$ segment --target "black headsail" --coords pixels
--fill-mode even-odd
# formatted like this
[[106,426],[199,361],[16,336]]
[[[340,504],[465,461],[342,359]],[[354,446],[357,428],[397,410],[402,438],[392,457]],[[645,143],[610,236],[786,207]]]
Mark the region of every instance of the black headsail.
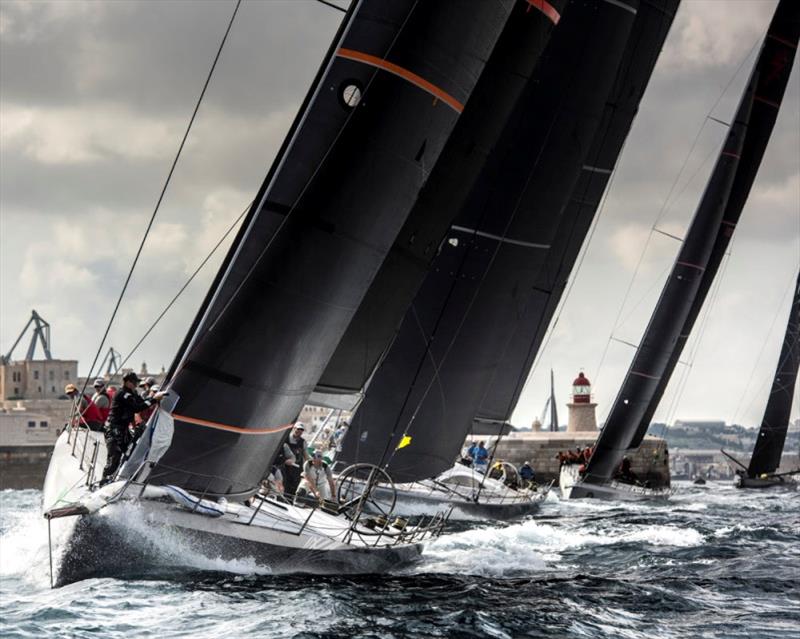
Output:
[[489,155],[494,149],[512,110],[533,73],[537,62],[559,20],[567,0],[553,0],[549,3],[518,0],[511,15],[463,112],[394,244],[326,369],[309,403],[350,408],[360,399],[363,388],[389,344],[436,254],[440,242],[470,193]]
[[[463,209],[450,229],[394,341],[372,379],[346,437],[340,459],[385,464],[396,481],[408,481],[438,474],[452,463],[470,427],[488,380],[508,337],[508,319],[518,320],[530,294],[530,289],[591,146],[635,18],[637,2],[568,3],[534,75]],[[412,444],[397,448],[407,435]]]
[[787,433],[800,361],[800,273],[797,280],[782,347],[774,379],[751,459],[747,469],[748,476],[756,477],[764,473],[773,473],[778,469]]
[[536,358],[568,282],[569,277],[595,216],[678,8],[680,0],[649,0],[640,4],[627,46],[611,93],[608,98],[601,122],[571,197],[561,217],[558,228],[522,316],[514,325],[508,341],[499,359],[475,417],[476,421],[509,422],[516,407],[525,381]]
[[[606,422],[587,470],[586,481],[602,481],[612,476],[626,450],[637,447],[644,436],[717,272],[756,175],[773,127],[791,69],[800,31],[800,5],[792,0],[781,0],[776,9],[721,155],[675,265],[632,364]],[[683,252],[710,241],[710,248],[702,263],[703,271],[681,265]],[[734,158],[723,155],[739,134],[737,129],[746,121],[745,137],[736,140],[739,157],[735,167],[730,166]],[[695,229],[698,218],[717,218],[720,203],[723,210],[717,224],[704,224]]]
[[457,0],[413,1],[361,0],[348,15],[287,141],[262,187],[214,289],[179,354],[169,388],[178,399],[173,411],[174,431],[171,443],[153,473],[154,481],[217,494],[246,494],[254,489],[275,454],[284,430],[294,421],[314,387],[414,203],[449,136],[508,18],[512,2],[463,3]]

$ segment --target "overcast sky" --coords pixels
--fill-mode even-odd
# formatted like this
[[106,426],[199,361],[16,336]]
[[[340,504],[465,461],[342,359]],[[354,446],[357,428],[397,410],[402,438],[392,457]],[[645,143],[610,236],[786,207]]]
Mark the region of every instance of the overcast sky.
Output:
[[[54,357],[80,359],[82,374],[87,371],[233,7],[232,2],[18,2],[3,0],[0,4],[0,351],[6,352],[35,307],[51,324]],[[525,426],[540,412],[549,390],[549,367],[555,368],[558,400],[565,404],[572,379],[580,369],[592,380],[600,418],[605,417],[634,351],[615,339],[637,343],[678,249],[677,241],[651,232],[653,226],[681,236],[695,208],[726,128],[706,116],[729,121],[775,4],[774,0],[684,0],[621,158],[593,234],[558,321],[530,379],[514,419]],[[108,343],[125,355],[255,194],[332,38],[342,14],[311,0],[244,1]],[[779,351],[800,256],[800,82],[796,63],[771,144],[736,233],[713,306],[703,316],[701,340],[697,329],[677,371],[655,420],[717,418],[752,425],[759,423]],[[133,366],[168,366],[225,251],[221,250],[131,360]]]

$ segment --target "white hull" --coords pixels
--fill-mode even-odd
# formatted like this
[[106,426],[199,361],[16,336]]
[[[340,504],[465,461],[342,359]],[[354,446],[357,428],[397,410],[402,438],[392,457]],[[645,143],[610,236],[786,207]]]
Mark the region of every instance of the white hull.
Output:
[[[86,485],[87,465],[80,469],[80,455],[74,456],[66,432],[56,444],[44,489],[44,512],[80,504],[84,514],[52,518],[50,522],[54,547],[54,584],[59,585],[94,576],[117,576],[145,571],[152,567],[181,565],[182,552],[202,555],[209,560],[242,560],[263,570],[274,572],[304,572],[327,574],[382,572],[417,559],[422,551],[419,542],[426,534],[410,527],[402,531],[387,526],[379,530],[360,524],[354,526],[350,518],[316,509],[298,507],[269,498],[256,500],[254,505],[200,501],[201,507],[220,516],[201,514],[176,501],[173,489],[118,481],[92,492]],[[102,444],[104,461],[104,443],[98,433],[89,433],[89,446],[93,449],[95,440]]]
[[[480,519],[489,520],[511,520],[529,515],[537,511],[549,492],[549,487],[536,490],[512,490],[496,479],[489,478],[462,464],[458,464],[431,480],[395,485],[396,501],[392,512],[405,517],[412,517],[450,510],[448,519],[452,521],[463,521]],[[373,499],[386,510],[391,504],[392,490],[378,486],[373,493]]]
[[566,464],[561,467],[559,479],[560,496],[562,500],[577,499],[583,498],[622,501],[659,501],[668,499],[671,494],[670,489],[653,489],[612,480],[601,484],[585,483],[579,473],[579,464]]

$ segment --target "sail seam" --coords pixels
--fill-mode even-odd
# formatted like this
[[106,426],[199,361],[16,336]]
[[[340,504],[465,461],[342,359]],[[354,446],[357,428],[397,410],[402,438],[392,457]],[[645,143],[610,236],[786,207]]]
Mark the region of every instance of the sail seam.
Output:
[[339,57],[363,63],[388,72],[407,81],[430,94],[435,98],[440,99],[458,113],[463,111],[465,105],[440,88],[411,71],[377,56],[346,48],[340,48],[336,55]]

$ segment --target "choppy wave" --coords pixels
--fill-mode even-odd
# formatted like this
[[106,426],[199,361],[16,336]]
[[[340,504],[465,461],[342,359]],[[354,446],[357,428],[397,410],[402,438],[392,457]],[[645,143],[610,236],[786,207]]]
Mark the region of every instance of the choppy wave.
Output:
[[420,637],[424,636],[505,637],[793,637],[800,635],[800,493],[739,491],[720,483],[698,488],[684,484],[667,505],[547,501],[538,516],[512,524],[470,524],[429,544],[420,564],[392,575],[357,577],[276,576],[246,556],[233,562],[201,555],[179,537],[154,533],[132,509],[106,513],[157,556],[162,568],[139,579],[91,579],[50,592],[46,525],[40,514],[38,491],[5,491],[0,494],[0,631],[3,637],[77,636],[132,637],[157,635],[167,637]]

